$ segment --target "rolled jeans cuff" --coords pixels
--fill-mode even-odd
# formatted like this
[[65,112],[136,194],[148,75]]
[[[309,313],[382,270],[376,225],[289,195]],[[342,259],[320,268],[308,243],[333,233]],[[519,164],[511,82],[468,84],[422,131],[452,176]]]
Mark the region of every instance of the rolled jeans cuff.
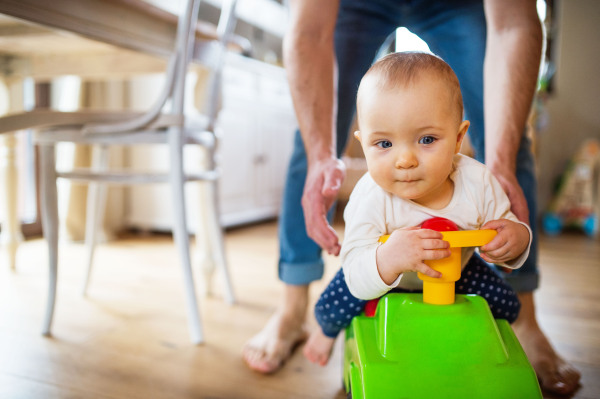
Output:
[[314,281],[319,280],[322,278],[324,271],[324,262],[320,260],[316,262],[298,263],[291,263],[279,262],[279,279],[283,282],[290,285],[307,285]]
[[513,272],[508,274],[502,273],[504,280],[518,293],[531,292],[537,289],[539,285],[539,273],[517,273]]

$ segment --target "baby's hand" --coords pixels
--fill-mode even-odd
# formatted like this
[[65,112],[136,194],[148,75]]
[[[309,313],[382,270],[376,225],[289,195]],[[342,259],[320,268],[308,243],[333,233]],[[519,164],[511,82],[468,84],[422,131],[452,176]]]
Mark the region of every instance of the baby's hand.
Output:
[[376,260],[379,273],[383,281],[388,285],[394,282],[400,274],[409,271],[417,271],[434,278],[441,278],[441,273],[431,268],[422,261],[427,260],[441,259],[450,256],[449,243],[442,240],[443,235],[439,232],[427,229],[414,228],[397,230],[392,233],[386,242],[377,249],[376,256]]
[[514,259],[521,255],[528,245],[529,241],[529,232],[527,228],[521,224],[506,219],[492,220],[482,226],[482,229],[492,229],[497,231],[497,234],[493,240],[480,248],[480,254],[483,259],[490,263],[505,263]]

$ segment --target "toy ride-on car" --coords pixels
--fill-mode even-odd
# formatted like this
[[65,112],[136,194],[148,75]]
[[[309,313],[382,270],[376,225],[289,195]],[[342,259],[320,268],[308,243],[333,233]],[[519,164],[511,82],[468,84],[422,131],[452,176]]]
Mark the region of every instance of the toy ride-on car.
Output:
[[[344,384],[349,398],[357,399],[412,398],[475,398],[494,399],[543,398],[535,373],[508,322],[494,319],[485,299],[475,295],[454,295],[454,284],[460,277],[460,263],[461,247],[485,245],[497,233],[492,230],[474,231],[442,231],[445,240],[450,243],[452,254],[449,258],[426,263],[443,274],[442,278],[434,279],[418,274],[424,280],[423,294],[403,293],[389,293],[377,301],[369,302],[363,314],[354,318],[346,333],[344,348]],[[426,227],[438,230],[449,230],[442,224],[441,229],[431,225]]]

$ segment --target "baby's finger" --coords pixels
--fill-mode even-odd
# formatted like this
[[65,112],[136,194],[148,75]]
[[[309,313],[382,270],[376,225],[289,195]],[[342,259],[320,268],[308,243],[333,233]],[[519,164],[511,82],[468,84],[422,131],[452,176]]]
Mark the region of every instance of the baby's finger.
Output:
[[444,236],[439,232],[434,230],[426,229],[419,229],[419,236],[423,239],[440,239]]
[[482,230],[486,229],[490,229],[497,230],[502,228],[503,226],[504,228],[505,222],[502,220],[491,220],[484,224],[481,228]]
[[422,263],[417,266],[417,271],[423,274],[433,278],[438,278],[442,277],[442,273],[439,272],[433,269],[424,263]]
[[486,253],[480,252],[480,257],[485,261],[489,263],[495,263]]
[[449,257],[451,253],[450,249],[434,249],[432,250],[427,249],[423,251],[423,253],[422,260],[437,260]]
[[422,242],[423,249],[446,249],[450,247],[450,244],[446,241],[439,239],[423,239]]
[[494,251],[499,249],[507,245],[507,240],[502,234],[498,234],[487,244],[481,247],[480,248],[481,251],[488,252]]
[[509,260],[515,257],[511,255],[510,248],[506,246],[505,246],[493,251],[486,251],[481,253],[481,255],[485,255],[487,258],[491,259],[493,263],[501,263]]

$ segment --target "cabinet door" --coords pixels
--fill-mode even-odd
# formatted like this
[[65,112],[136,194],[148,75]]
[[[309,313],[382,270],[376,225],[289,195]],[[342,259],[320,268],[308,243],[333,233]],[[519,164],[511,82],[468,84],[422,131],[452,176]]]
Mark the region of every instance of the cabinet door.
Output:
[[221,213],[224,218],[223,222],[227,225],[245,221],[243,215],[249,213],[255,205],[254,194],[256,182],[256,175],[253,167],[256,150],[256,112],[247,102],[238,100],[229,100],[227,104],[221,111],[219,118],[219,124],[220,137],[218,151],[218,162],[221,173],[221,178],[219,182],[220,205]]
[[261,177],[257,180],[256,195],[257,206],[270,209],[272,213],[276,214],[280,207],[285,179],[293,144],[294,133],[296,129],[295,117],[288,111],[270,108],[269,112],[262,113],[259,124],[260,136],[256,166],[256,174]]
[[256,200],[258,206],[270,209],[275,215],[279,211],[285,179],[293,145],[294,134],[297,126],[287,80],[282,70],[277,69],[268,73],[262,73],[257,82],[260,95],[260,108],[258,124],[260,139],[257,148],[257,173],[260,177],[258,181],[260,185],[257,189]]

